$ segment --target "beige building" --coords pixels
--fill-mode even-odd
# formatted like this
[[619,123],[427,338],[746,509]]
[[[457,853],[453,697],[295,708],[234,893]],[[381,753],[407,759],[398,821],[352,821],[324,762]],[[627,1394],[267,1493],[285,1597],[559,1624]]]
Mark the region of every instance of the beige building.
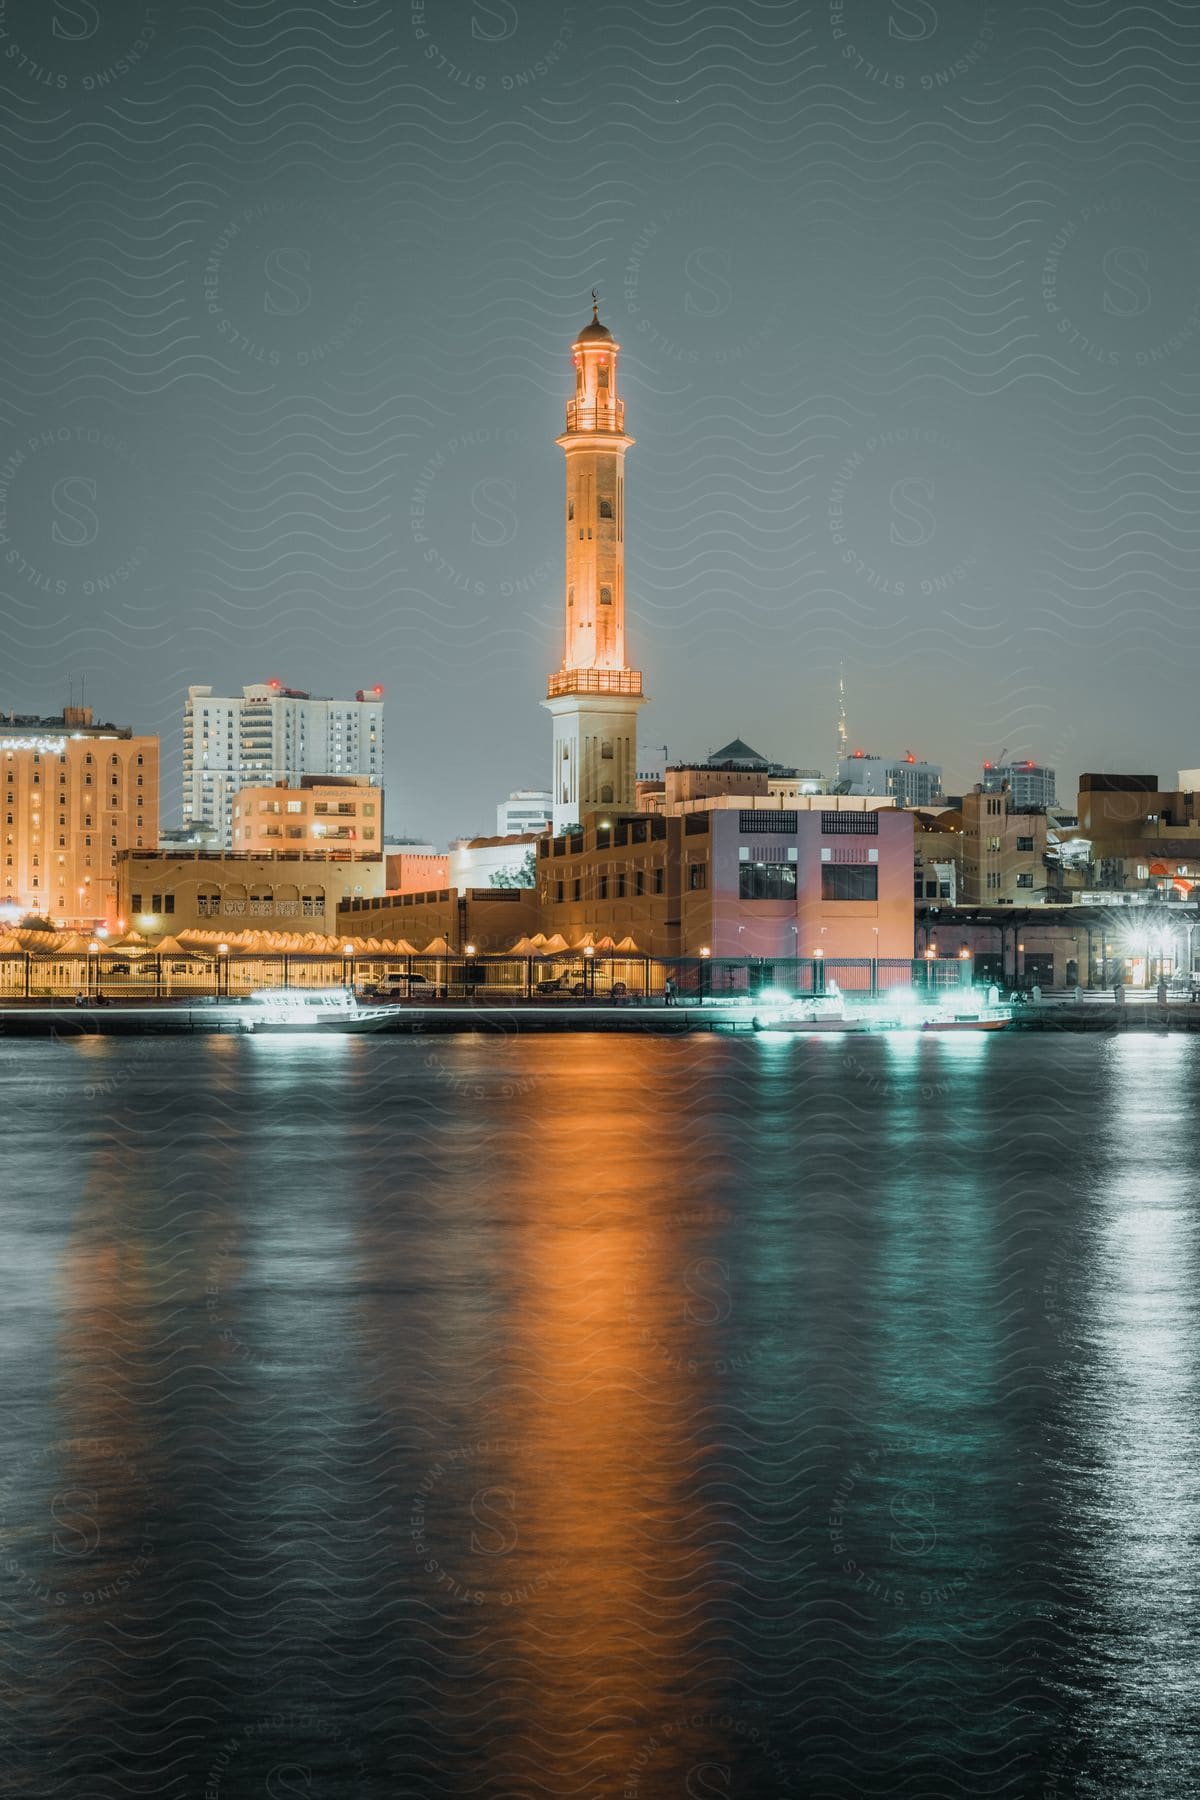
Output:
[[238,853],[197,851],[174,853],[123,851],[117,864],[118,908],[126,922],[151,938],[195,927],[333,933],[337,930],[337,907],[347,899],[378,896],[384,890],[384,858],[351,858],[343,853],[275,852],[257,856]]
[[504,954],[520,939],[539,931],[536,891],[531,889],[463,888],[449,887],[418,894],[390,894],[373,899],[359,898],[342,904],[335,929],[349,936],[393,941],[406,940],[420,953],[432,942],[443,938],[453,953]]
[[131,728],[95,723],[91,707],[65,707],[61,715],[47,718],[13,716],[0,720],[0,761],[4,786],[3,864],[0,870],[0,903],[74,926],[115,928],[121,916],[117,880],[118,860],[125,851],[157,845],[159,825],[159,739],[133,735]]
[[[1008,790],[989,792],[979,786],[964,796],[961,809],[962,879],[958,900],[963,905],[1036,904],[1057,896],[1058,882],[1048,866],[1048,823],[1043,808],[1014,809]],[[948,829],[955,815],[942,813],[938,818]]]
[[423,893],[449,887],[449,857],[447,853],[423,848],[414,850],[404,849],[386,852],[386,891],[389,895]]
[[[638,810],[671,815],[692,806],[729,800],[766,797],[788,807],[800,799],[824,795],[828,784],[818,771],[794,769],[773,764],[738,738],[701,763],[669,765],[662,777],[641,777],[635,787]],[[887,799],[874,804],[893,804]]]
[[293,849],[304,853],[343,849],[350,857],[379,856],[383,841],[383,792],[365,776],[304,776],[295,783],[284,780],[268,786],[242,788],[234,799],[232,818],[233,848],[249,855]]

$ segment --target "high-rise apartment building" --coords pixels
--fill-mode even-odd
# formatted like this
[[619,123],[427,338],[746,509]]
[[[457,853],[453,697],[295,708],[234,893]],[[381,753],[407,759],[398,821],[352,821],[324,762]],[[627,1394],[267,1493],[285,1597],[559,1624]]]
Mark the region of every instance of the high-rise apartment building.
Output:
[[1055,771],[1030,761],[994,764],[986,761],[983,765],[982,790],[988,793],[999,793],[1007,783],[1012,807],[1017,810],[1032,806],[1053,806],[1057,804],[1055,790]]
[[518,790],[510,793],[508,799],[498,804],[496,829],[499,836],[516,835],[540,830],[553,819],[553,795],[547,790]]
[[886,758],[861,751],[856,751],[838,762],[837,791],[850,795],[871,796],[891,796],[899,807],[926,807],[939,804],[943,799],[942,768],[917,759],[912,753],[896,758]]
[[353,700],[341,701],[283,687],[276,681],[244,686],[240,697],[215,696],[209,686],[189,686],[184,712],[183,824],[215,826],[224,848],[233,848],[233,800],[242,787],[267,787],[283,781],[298,782],[303,775],[366,776],[373,786],[383,784],[383,688],[359,690]]
[[19,913],[35,913],[76,927],[117,926],[117,858],[122,851],[157,846],[159,821],[159,744],[156,736],[134,736],[131,728],[95,723],[91,707],[65,707],[60,715],[50,717],[9,715],[0,719],[0,780],[3,796],[3,860],[0,869],[0,904]]

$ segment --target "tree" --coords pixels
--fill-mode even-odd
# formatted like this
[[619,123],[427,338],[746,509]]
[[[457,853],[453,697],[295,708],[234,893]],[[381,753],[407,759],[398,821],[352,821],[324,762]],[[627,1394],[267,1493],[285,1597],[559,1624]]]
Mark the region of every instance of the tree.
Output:
[[531,847],[519,865],[495,871],[490,875],[490,886],[497,888],[532,888],[536,886],[536,849]]

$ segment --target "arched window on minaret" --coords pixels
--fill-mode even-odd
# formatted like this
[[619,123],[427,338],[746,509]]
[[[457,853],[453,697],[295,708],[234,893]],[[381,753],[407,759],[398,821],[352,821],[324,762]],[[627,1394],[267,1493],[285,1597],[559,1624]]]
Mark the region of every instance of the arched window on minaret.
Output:
[[599,518],[611,520],[614,516],[613,503],[610,498],[601,498],[599,501]]
[[568,504],[568,520],[570,521],[574,520],[575,514],[575,505],[572,499]]
[[605,586],[600,587],[600,594],[599,598],[601,606],[612,606],[612,591],[611,587]]

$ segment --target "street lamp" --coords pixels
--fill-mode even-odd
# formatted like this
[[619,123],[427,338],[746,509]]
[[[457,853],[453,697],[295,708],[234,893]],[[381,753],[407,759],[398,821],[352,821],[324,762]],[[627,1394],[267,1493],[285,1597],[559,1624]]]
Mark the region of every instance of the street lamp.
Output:
[[229,947],[227,943],[221,943],[216,946],[219,960],[218,967],[218,994],[224,993],[227,998],[229,989],[228,976],[228,963]]
[[92,958],[98,958],[100,946],[97,942],[93,941],[88,944],[88,992],[90,993],[94,987],[97,997],[99,997],[99,964]]
[[594,997],[594,963],[595,951],[593,945],[585,945],[583,951],[585,962],[585,993]]
[[350,943],[344,943],[342,949],[344,961],[344,985],[350,989],[353,985],[353,968],[354,946]]

